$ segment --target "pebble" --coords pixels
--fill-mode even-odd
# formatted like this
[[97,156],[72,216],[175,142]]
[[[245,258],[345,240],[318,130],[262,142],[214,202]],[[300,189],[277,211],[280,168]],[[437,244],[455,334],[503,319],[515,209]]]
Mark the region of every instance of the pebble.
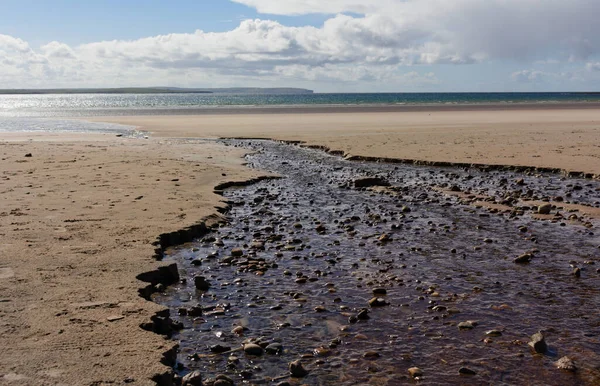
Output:
[[369,306],[374,307],[380,307],[389,305],[389,303],[384,299],[375,297],[368,301]]
[[378,352],[374,351],[368,351],[363,354],[364,359],[365,358],[370,359],[375,359],[380,357],[380,355]]
[[283,347],[282,344],[278,343],[271,343],[265,347],[265,351],[267,354],[276,355],[282,352],[283,351]]
[[473,370],[466,367],[461,367],[459,370],[459,374],[466,375],[476,375],[477,373]]
[[497,337],[502,335],[502,332],[498,330],[490,330],[485,332],[486,335],[494,337]]
[[289,371],[292,377],[299,378],[306,377],[304,376],[308,375],[308,371],[304,368],[300,360],[296,360],[289,363]]
[[204,276],[195,276],[194,278],[194,282],[196,289],[203,291],[207,291],[210,287],[210,282],[209,284]]
[[529,253],[525,253],[517,257],[513,260],[514,262],[515,263],[520,264],[529,263],[531,260],[533,256],[533,255]]
[[537,333],[533,334],[531,337],[531,341],[528,343],[530,347],[532,347],[534,351],[538,353],[542,353],[542,354],[546,352],[548,348],[546,341],[545,343],[545,338],[541,331]]
[[479,324],[475,321],[466,321],[458,323],[458,327],[460,329],[472,329]]
[[385,295],[387,294],[387,290],[384,288],[374,288],[373,290],[373,294],[376,295]]
[[231,250],[231,255],[236,257],[243,256],[244,252],[241,248],[235,248]]
[[244,345],[244,352],[248,355],[259,356],[263,355],[264,351],[262,347],[258,345],[253,343],[249,343],[249,344]]
[[185,386],[202,386],[203,382],[202,381],[202,376],[200,372],[201,371],[196,370],[186,375],[182,378],[182,385]]
[[408,371],[409,375],[414,378],[421,377],[423,376],[423,371],[417,367],[412,367],[408,369]]
[[577,368],[574,363],[569,357],[565,356],[564,356],[554,363],[557,368],[563,370],[567,371],[574,372],[578,369]]
[[550,204],[544,204],[539,206],[537,211],[539,215],[540,214],[550,214],[552,207],[552,205]]

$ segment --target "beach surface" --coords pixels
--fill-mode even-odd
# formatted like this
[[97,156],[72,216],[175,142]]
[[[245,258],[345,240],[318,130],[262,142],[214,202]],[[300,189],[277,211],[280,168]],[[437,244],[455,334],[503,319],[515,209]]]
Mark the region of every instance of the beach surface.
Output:
[[148,284],[135,279],[139,274],[156,269],[160,264],[154,258],[157,236],[182,229],[216,215],[216,208],[224,205],[212,190],[219,182],[247,180],[257,173],[241,166],[243,152],[206,142],[157,139],[142,140],[117,138],[113,135],[79,134],[4,133],[0,136],[1,174],[0,245],[0,344],[3,350],[0,361],[0,384],[39,385],[155,384],[151,379],[169,372],[169,368],[161,363],[163,354],[173,347],[174,343],[157,334],[140,329],[161,307],[140,297],[137,291]]
[[544,167],[596,174],[600,174],[600,109],[552,106],[526,109],[522,106],[502,109],[488,109],[484,106],[473,106],[471,111],[459,105],[455,110],[436,110],[434,106],[424,111],[386,112],[367,112],[353,113],[351,109],[342,110],[335,108],[329,113],[314,109],[307,113],[293,113],[292,109],[274,114],[244,114],[237,111],[233,114],[211,114],[197,115],[100,117],[93,120],[138,126],[158,137],[192,137],[209,138],[230,137],[267,138],[305,142],[310,145],[319,145],[351,155],[426,161]]
[[225,205],[212,189],[225,181],[244,181],[265,173],[243,167],[243,150],[228,148],[199,138],[240,137],[302,141],[353,155],[420,160],[546,167],[600,174],[600,109],[478,110],[386,112],[335,112],[259,114],[228,114],[97,117],[93,120],[133,125],[149,132],[150,139],[117,138],[113,135],[85,134],[0,133],[0,149],[2,168],[0,231],[3,242],[0,247],[0,345],[5,349],[0,360],[0,380],[12,384],[82,385],[115,383],[151,384],[170,369],[161,362],[163,356],[175,343],[139,327],[163,308],[139,296],[138,290],[146,285],[135,277],[162,265],[154,259],[157,236],[183,229],[218,215],[216,208]]

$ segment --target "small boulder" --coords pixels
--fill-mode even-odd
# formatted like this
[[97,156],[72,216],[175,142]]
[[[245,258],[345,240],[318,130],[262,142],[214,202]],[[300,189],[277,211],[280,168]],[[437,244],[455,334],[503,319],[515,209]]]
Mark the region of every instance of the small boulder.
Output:
[[210,285],[204,276],[195,276],[194,278],[194,282],[196,289],[203,291],[207,291],[210,287]]
[[244,351],[247,355],[260,356],[262,355],[264,351],[262,347],[256,344],[250,343],[245,345],[244,344],[243,350],[244,348]]
[[409,375],[413,378],[415,378],[423,376],[423,371],[417,367],[411,367],[413,368],[409,368],[408,371]]
[[550,214],[552,207],[552,205],[550,204],[543,204],[538,207],[537,213],[539,214],[543,214],[545,215]]

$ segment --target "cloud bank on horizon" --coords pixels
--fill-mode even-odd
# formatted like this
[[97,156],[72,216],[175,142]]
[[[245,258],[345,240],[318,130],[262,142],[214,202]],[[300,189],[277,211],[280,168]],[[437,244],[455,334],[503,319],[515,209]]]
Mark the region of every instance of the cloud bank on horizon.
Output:
[[[494,90],[552,89],[589,90],[600,85],[600,24],[596,19],[600,12],[600,1],[591,0],[369,0],[231,0],[255,9],[264,16],[260,19],[243,20],[237,28],[224,32],[195,32],[153,36],[135,40],[101,41],[74,46],[54,41],[37,48],[15,36],[0,34],[0,88],[94,87],[167,85],[197,87],[251,86],[292,86],[314,88],[318,91],[411,91],[428,90],[466,91],[484,87]],[[278,16],[298,16],[317,13],[329,15],[322,26],[286,26],[275,20]],[[475,76],[481,72],[480,84],[465,82],[468,74]]]

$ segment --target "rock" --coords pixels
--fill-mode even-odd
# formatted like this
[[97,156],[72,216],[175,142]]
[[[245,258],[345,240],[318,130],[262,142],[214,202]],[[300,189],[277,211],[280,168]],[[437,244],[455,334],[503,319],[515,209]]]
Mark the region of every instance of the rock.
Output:
[[461,367],[459,370],[459,374],[466,375],[476,375],[477,373],[473,370],[466,367]]
[[202,377],[200,371],[196,370],[186,375],[182,378],[182,386],[202,386]]
[[366,178],[361,178],[354,180],[354,186],[357,188],[363,188],[377,186],[390,186],[390,183],[386,180],[380,177],[364,177]]
[[475,321],[466,321],[458,323],[458,327],[460,329],[472,329],[479,324]]
[[210,345],[210,350],[212,353],[216,353],[218,354],[226,352],[231,350],[231,347],[225,346],[223,346],[219,344],[211,346]]
[[580,276],[581,278],[581,269],[577,267],[578,268],[574,268],[573,273],[574,276],[579,278]]
[[328,356],[331,352],[331,350],[327,348],[320,346],[322,347],[318,347],[313,350],[313,354],[318,357],[323,357]]
[[282,344],[278,343],[272,343],[267,346],[266,345],[265,351],[267,354],[276,355],[282,352],[283,351],[283,347]]
[[529,263],[531,260],[533,256],[531,253],[526,253],[516,257],[513,261],[515,262],[513,263],[522,264]]
[[540,214],[550,214],[552,207],[552,205],[550,204],[543,204],[538,207],[537,213]]
[[195,276],[194,279],[195,288],[203,291],[207,291],[210,287],[210,283],[207,282],[205,277],[203,276]]
[[244,252],[241,248],[235,248],[231,250],[231,255],[236,257],[243,256]]
[[302,364],[300,360],[295,360],[297,361],[290,362],[289,365],[289,370],[292,377],[299,378],[305,377],[308,373],[308,372],[302,365]]
[[577,368],[574,363],[569,357],[565,356],[555,362],[555,366],[559,369],[567,371],[574,372],[578,369]]
[[369,311],[367,309],[363,309],[357,314],[356,318],[360,320],[365,320],[370,319],[370,316],[368,315]]
[[528,343],[530,347],[532,347],[535,352],[544,354],[548,349],[547,343],[545,342],[545,338],[541,331],[537,333],[533,334],[531,337],[531,341]]
[[244,351],[247,355],[260,356],[262,355],[264,351],[262,347],[256,344],[250,343],[245,345],[244,346]]
[[377,239],[381,242],[386,242],[391,240],[390,236],[387,234],[383,234]]
[[27,153],[26,152],[25,157],[29,158],[32,157],[32,153]]
[[220,374],[216,376],[215,381],[212,386],[234,386],[234,381],[229,377],[223,374]]
[[243,335],[244,331],[245,330],[243,326],[238,326],[234,328],[233,328],[231,332],[237,335]]
[[319,225],[314,229],[319,233],[323,233],[327,231],[327,229],[324,225],[321,224]]
[[368,301],[369,306],[374,307],[380,307],[389,305],[389,303],[384,299],[375,297]]
[[374,288],[373,290],[373,294],[376,295],[385,295],[387,294],[387,290],[384,288]]
[[369,359],[375,359],[380,357],[380,355],[378,352],[374,351],[368,351],[363,354],[363,356],[364,358]]
[[409,368],[408,371],[409,375],[413,378],[415,378],[423,376],[423,371],[417,367],[411,367],[413,368]]
[[502,332],[498,330],[490,330],[485,332],[486,335],[494,337],[497,337],[502,335]]

